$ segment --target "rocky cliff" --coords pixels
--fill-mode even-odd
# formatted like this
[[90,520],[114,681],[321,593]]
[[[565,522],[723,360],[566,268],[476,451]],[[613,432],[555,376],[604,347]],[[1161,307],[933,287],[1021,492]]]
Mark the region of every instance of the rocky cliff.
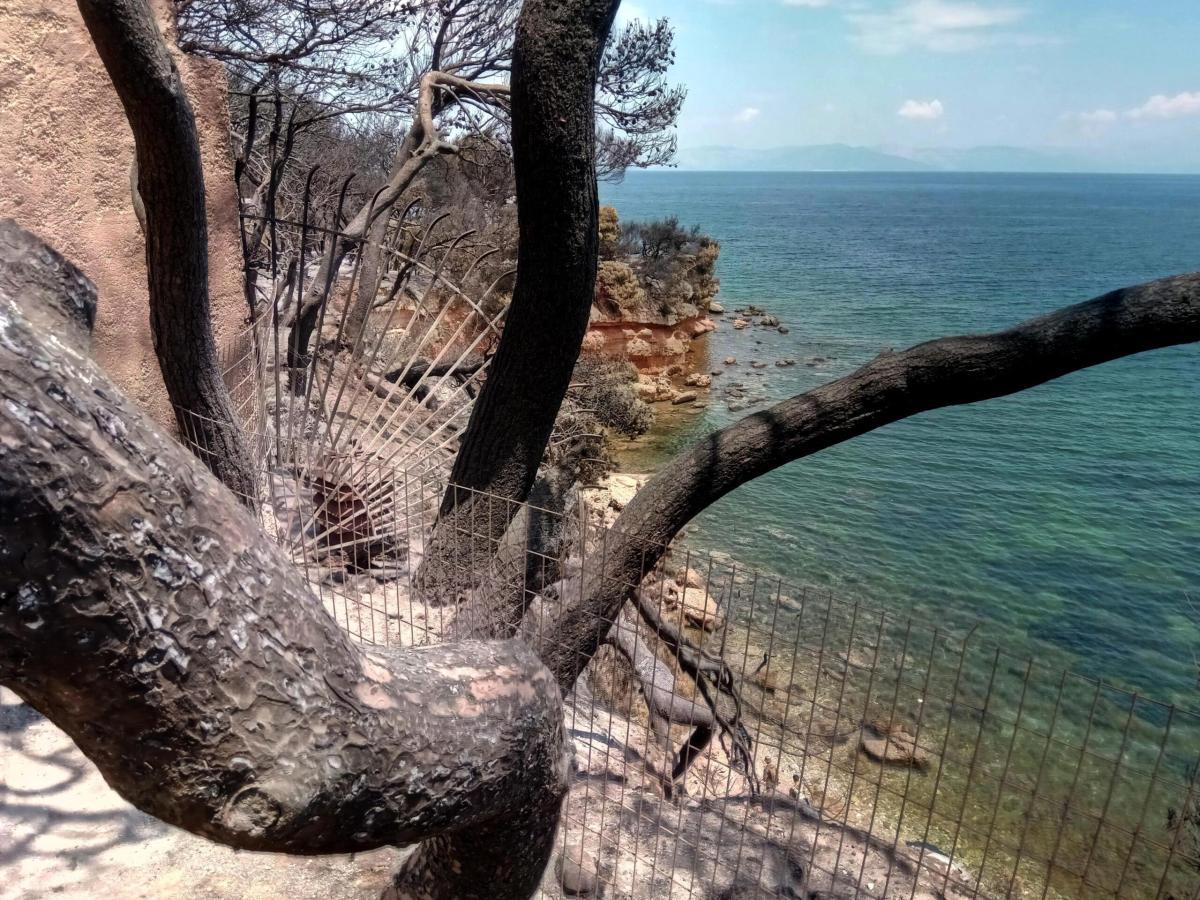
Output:
[[613,207],[602,207],[600,215],[600,256],[596,296],[583,351],[627,359],[644,375],[679,374],[691,368],[688,363],[694,340],[716,328],[709,313],[722,311],[714,301],[720,285],[715,273],[719,244],[694,230],[683,230],[674,219],[648,223],[632,223],[622,227]]

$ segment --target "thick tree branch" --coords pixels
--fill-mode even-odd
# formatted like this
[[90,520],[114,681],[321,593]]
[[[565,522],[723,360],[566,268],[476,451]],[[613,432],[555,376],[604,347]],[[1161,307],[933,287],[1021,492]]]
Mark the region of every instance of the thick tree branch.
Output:
[[122,103],[136,142],[137,187],[145,213],[145,238],[151,326],[160,369],[182,434],[187,435],[210,470],[243,500],[251,503],[256,495],[253,465],[219,369],[210,318],[207,233],[204,182],[199,143],[191,107],[147,0],[77,0],[82,16]]
[[[487,381],[474,406],[442,502],[438,524],[419,575],[420,586],[434,599],[447,599],[460,593],[464,559],[487,558],[516,510],[511,501],[524,501],[532,486],[580,349],[594,295],[598,250],[598,208],[595,169],[594,93],[601,56],[619,0],[527,0],[521,11],[515,40],[511,99],[519,236],[516,284],[506,323]],[[480,498],[485,510],[478,516],[474,507]],[[469,534],[465,542],[456,537],[463,530]],[[493,506],[492,495],[503,501]]]
[[671,539],[698,513],[739,486],[775,468],[909,416],[942,407],[976,402],[1015,393],[1082,369],[1136,353],[1200,340],[1200,277],[1200,273],[1159,280],[1120,290],[1028,321],[1009,330],[986,335],[949,337],[921,344],[901,352],[883,354],[850,375],[745,418],[705,438],[676,457],[654,476],[620,515],[607,542],[603,569],[586,572],[582,601],[566,609],[553,627],[545,626],[538,652],[566,690],[572,685],[605,636],[630,591],[657,564]]
[[428,839],[401,871],[393,892],[400,897],[529,897],[544,869],[566,781],[559,691],[531,652],[514,642],[448,644],[421,650],[365,650],[350,643],[279,548],[196,461],[120,394],[86,352],[96,296],[89,282],[55,253],[8,221],[0,224],[0,569],[0,679],[69,734],[125,799],[165,821],[237,848],[305,854],[350,852]]

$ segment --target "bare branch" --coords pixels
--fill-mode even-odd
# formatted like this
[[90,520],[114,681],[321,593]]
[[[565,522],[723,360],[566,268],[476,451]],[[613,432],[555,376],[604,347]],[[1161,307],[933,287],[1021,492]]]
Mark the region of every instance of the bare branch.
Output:
[[882,426],[928,410],[981,401],[1021,391],[1084,368],[1148,350],[1200,340],[1200,273],[1169,278],[1119,290],[990,335],[949,337],[922,344],[898,353],[884,353],[852,374],[743,419],[703,439],[659,470],[619,516],[608,542],[604,572],[588,572],[583,601],[566,610],[538,650],[564,687],[572,685],[606,634],[607,628],[629,596],[625,585],[636,584],[657,564],[670,540],[699,512],[737,487],[773,469]]

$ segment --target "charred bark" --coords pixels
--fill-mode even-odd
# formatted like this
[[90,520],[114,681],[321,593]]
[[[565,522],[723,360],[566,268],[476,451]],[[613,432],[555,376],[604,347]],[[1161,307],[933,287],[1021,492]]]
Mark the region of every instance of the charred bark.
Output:
[[468,560],[487,557],[507,527],[517,502],[525,500],[532,486],[579,353],[594,295],[598,250],[598,207],[595,168],[595,85],[602,53],[619,0],[527,0],[520,15],[515,43],[511,95],[519,238],[516,284],[502,337],[456,456],[437,526],[418,577],[420,586],[431,599],[451,599],[463,589]]
[[205,190],[199,143],[191,106],[147,0],[77,0],[83,19],[122,103],[136,143],[137,192],[143,206],[151,326],[158,363],[181,432],[214,475],[245,502],[254,503],[256,484],[251,457],[220,371],[210,315]]
[[169,823],[236,848],[306,854],[343,853],[424,840],[391,889],[397,897],[529,897],[548,856],[566,779],[559,691],[534,655],[517,642],[449,644],[420,650],[366,650],[349,642],[291,563],[217,482],[114,387],[86,351],[96,301],[90,282],[54,252],[9,222],[0,224],[0,587],[0,680],[69,734],[118,792],[139,808]]
[[978,402],[1022,391],[1078,370],[1148,350],[1200,340],[1200,273],[1167,278],[1120,290],[1035,318],[1008,330],[990,334],[941,338],[897,353],[886,352],[850,375],[747,417],[699,441],[660,470],[625,508],[610,532],[602,569],[585,572],[580,601],[564,609],[556,623],[543,625],[539,653],[566,690],[572,685],[604,638],[631,591],[658,562],[672,538],[695,515],[737,487],[773,469],[901,419],[941,407]]
[[425,378],[439,378],[453,372],[464,375],[474,375],[484,366],[486,358],[473,356],[457,360],[434,363],[426,359],[418,359],[405,366],[388,372],[384,377],[389,381],[413,388]]

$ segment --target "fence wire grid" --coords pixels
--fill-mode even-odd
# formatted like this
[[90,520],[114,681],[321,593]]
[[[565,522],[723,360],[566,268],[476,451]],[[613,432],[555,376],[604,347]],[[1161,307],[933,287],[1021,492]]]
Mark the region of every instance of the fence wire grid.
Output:
[[[609,623],[609,637],[566,701],[566,726],[577,764],[562,818],[559,858],[586,860],[611,897],[1098,898],[1200,899],[1200,716],[959,634],[753,571],[721,556],[673,547],[643,583],[623,585],[647,600],[664,623],[732,673],[731,694],[708,699],[667,640],[628,610]],[[446,640],[469,605],[423,603],[415,582],[447,484],[435,477],[366,458],[317,458],[260,435],[254,444],[267,447],[258,507],[263,525],[307,574],[324,607],[354,641],[375,646],[421,646]],[[570,603],[584,573],[601,571],[613,533],[611,496],[588,490],[561,513],[478,493],[470,519],[452,535],[473,553],[514,559],[529,606]],[[714,710],[745,731],[750,763],[741,762],[723,732],[693,745]],[[533,519],[560,536],[549,551],[527,541]],[[561,861],[548,868],[542,896],[563,896]],[[499,517],[518,523],[500,540],[481,524]],[[495,588],[495,576],[482,561],[475,574],[479,592]],[[672,777],[689,751],[693,758],[682,777]]]
[[[554,856],[540,887],[545,898],[577,893],[623,898],[1038,898],[1042,900],[1200,900],[1200,715],[1017,653],[975,631],[960,633],[747,568],[724,556],[675,545],[650,549],[661,560],[643,580],[618,585],[633,598],[614,619],[595,623],[608,637],[565,700],[565,727],[576,759]],[[346,322],[362,260],[353,249],[326,283],[312,327],[313,347],[301,355],[287,350],[324,241],[345,237],[302,223],[270,222],[269,278],[247,278],[247,294],[259,296],[256,323],[221,352],[238,422],[217,423],[180,413],[182,438],[203,458],[213,429],[240,430],[258,467],[257,495],[248,499],[267,532],[301,567],[327,611],[351,639],[366,645],[407,647],[434,644],[462,633],[481,596],[516,589],[525,636],[539,637],[555,611],[579,601],[586,578],[602,576],[623,498],[604,487],[578,489],[556,510],[453,487],[455,501],[472,512],[437,535],[471,560],[462,601],[432,603],[418,587],[454,455],[504,310],[470,298],[445,273],[470,277],[478,261],[452,261],[462,241],[430,238],[435,226],[412,225],[406,209],[390,226],[379,283],[362,335],[349,335]]]

